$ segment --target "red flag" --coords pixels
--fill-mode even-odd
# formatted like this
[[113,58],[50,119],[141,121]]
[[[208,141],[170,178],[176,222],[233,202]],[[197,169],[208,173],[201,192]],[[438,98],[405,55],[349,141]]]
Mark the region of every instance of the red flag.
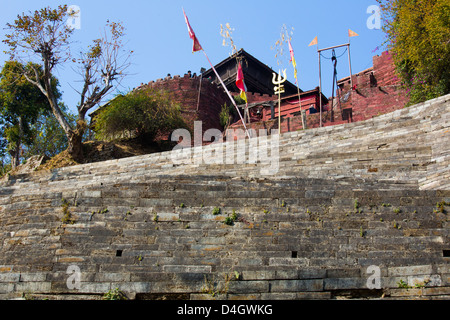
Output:
[[244,81],[244,77],[241,65],[239,62],[237,76],[236,81],[236,85],[241,92],[240,95],[247,103],[247,101],[246,93],[247,89]]
[[202,48],[193,30],[190,25],[187,17],[183,8],[183,12],[187,26],[189,34],[189,36],[193,41],[193,52],[196,52],[202,50]]

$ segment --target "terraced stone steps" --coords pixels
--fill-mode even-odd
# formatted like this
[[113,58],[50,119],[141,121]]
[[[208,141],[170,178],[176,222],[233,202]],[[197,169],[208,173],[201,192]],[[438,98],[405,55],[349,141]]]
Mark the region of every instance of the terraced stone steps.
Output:
[[[18,298],[24,294],[38,298],[82,298],[99,299],[105,293],[118,287],[131,298],[236,299],[331,299],[343,297],[402,298],[448,299],[450,295],[448,213],[450,207],[448,131],[448,96],[434,101],[360,123],[289,133],[281,136],[279,148],[279,172],[275,175],[261,175],[261,163],[238,166],[230,164],[195,164],[175,165],[172,157],[177,151],[83,165],[27,175],[12,176],[0,183],[0,299]],[[80,273],[80,287],[71,289],[67,283],[74,266]],[[372,290],[368,283],[374,268],[378,268],[380,287]],[[206,155],[215,145],[201,149]]]

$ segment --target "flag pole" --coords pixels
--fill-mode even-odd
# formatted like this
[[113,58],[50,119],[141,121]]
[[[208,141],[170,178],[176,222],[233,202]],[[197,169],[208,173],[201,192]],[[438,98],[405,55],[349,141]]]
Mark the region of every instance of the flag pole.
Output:
[[306,123],[302,109],[301,100],[301,98],[299,86],[297,83],[297,87],[299,102],[301,116],[302,124],[303,131],[304,130],[306,129]]
[[247,135],[249,139],[250,138],[251,138],[246,126],[245,122],[238,107],[237,106],[235,101],[226,87],[226,86],[214,67],[206,53],[202,47],[201,51],[202,50],[210,65],[216,76],[219,80],[221,84],[226,92],[237,111],[241,119]]
[[[348,33],[349,39],[347,49],[348,47],[348,59],[349,63],[350,81],[350,87],[351,85],[350,94],[351,99],[353,95],[353,83],[351,59],[350,46],[350,41],[351,37],[358,36],[359,36],[356,32],[352,31],[349,28]],[[351,103],[353,104],[352,98],[351,100],[352,101]]]
[[304,131],[305,130],[306,124],[302,110],[301,100],[299,84],[298,77],[297,67],[295,59],[293,50],[292,45],[289,38],[288,43],[289,41],[289,48],[291,56],[291,61],[289,62],[292,62],[294,70],[294,75],[296,80],[297,90],[299,101],[299,105],[302,123],[302,127]]
[[184,8],[182,8],[185,21],[187,25],[189,36],[194,42],[193,45],[193,52],[194,52],[202,50],[209,63],[214,72],[230,99],[233,104],[238,112],[248,137],[251,138],[249,133],[246,127],[244,119],[243,119],[238,107],[237,107],[236,103],[217,72],[206,53],[203,48],[198,41],[198,40],[194,32],[191,27],[188,19],[184,10]]
[[321,69],[321,53],[318,49],[319,68],[319,92],[320,110],[320,127],[322,127],[322,98],[321,100],[322,86]]

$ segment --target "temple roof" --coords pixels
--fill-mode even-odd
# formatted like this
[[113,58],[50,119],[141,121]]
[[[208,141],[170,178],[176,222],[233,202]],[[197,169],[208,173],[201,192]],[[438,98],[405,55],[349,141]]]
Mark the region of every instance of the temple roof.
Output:
[[[216,65],[215,68],[228,90],[232,92],[239,92],[239,90],[236,86],[237,64],[238,60],[242,61],[242,67],[244,75],[244,79],[248,92],[273,95],[274,93],[274,86],[272,82],[273,74],[279,74],[242,49],[241,50]],[[288,81],[284,82],[285,93],[282,95],[288,95],[297,94],[297,86]],[[209,78],[216,83],[220,84],[213,70],[209,69],[203,73],[203,77]]]

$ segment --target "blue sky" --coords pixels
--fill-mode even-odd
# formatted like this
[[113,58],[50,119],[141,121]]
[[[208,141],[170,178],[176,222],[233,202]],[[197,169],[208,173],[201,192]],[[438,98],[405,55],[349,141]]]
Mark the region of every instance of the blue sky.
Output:
[[[46,6],[55,7],[60,4],[78,5],[81,12],[80,29],[75,30],[73,37],[74,42],[72,52],[76,52],[90,44],[93,39],[98,38],[107,20],[122,22],[126,28],[127,49],[134,51],[128,76],[117,89],[121,92],[126,92],[143,83],[170,75],[183,75],[189,70],[198,74],[202,66],[209,70],[208,62],[202,52],[192,53],[192,42],[189,38],[182,11],[184,9],[200,42],[213,64],[218,63],[229,56],[231,48],[222,46],[222,38],[220,34],[220,25],[228,23],[234,28],[233,39],[238,49],[242,48],[276,71],[286,68],[290,82],[295,82],[287,51],[283,56],[281,66],[277,65],[276,50],[271,49],[279,38],[282,26],[286,25],[289,30],[294,27],[292,43],[299,70],[300,89],[307,91],[319,85],[317,46],[308,47],[309,43],[318,35],[319,48],[347,43],[349,39],[347,30],[351,29],[360,35],[351,39],[352,71],[356,73],[372,66],[372,56],[381,54],[381,50],[372,52],[383,43],[385,36],[381,29],[368,29],[367,22],[371,15],[366,9],[371,5],[377,5],[376,0],[319,0],[315,1],[293,0],[278,1],[232,0],[225,1],[199,0],[173,0],[167,1],[147,0],[107,0],[72,0],[67,2],[54,0],[0,0],[0,39],[4,39],[6,23],[14,21],[18,14],[39,9]],[[63,94],[63,101],[74,111],[79,98],[73,87],[77,88],[81,87],[80,78],[70,63],[57,69],[56,75],[60,81]],[[323,90],[326,96],[331,96],[333,66],[330,60],[322,59]],[[347,56],[345,53],[338,61],[338,78],[343,78],[349,75]],[[2,52],[7,48],[0,42],[0,66],[9,58]],[[345,48],[336,49],[337,56],[344,53]],[[323,53],[326,57],[331,57],[331,50]],[[114,91],[106,98],[110,98],[118,91]]]

